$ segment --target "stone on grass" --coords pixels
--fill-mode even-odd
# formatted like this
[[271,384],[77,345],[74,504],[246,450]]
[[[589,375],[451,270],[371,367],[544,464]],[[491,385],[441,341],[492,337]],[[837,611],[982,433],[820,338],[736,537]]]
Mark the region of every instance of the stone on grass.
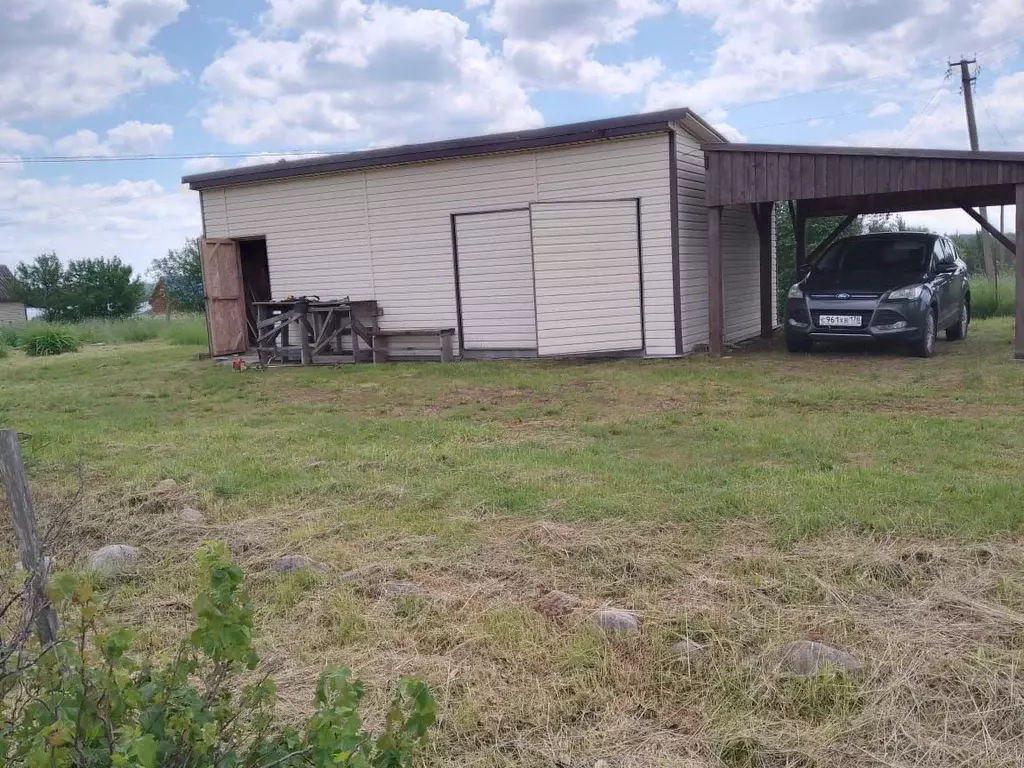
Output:
[[816,676],[827,669],[838,672],[853,673],[863,669],[863,664],[849,653],[814,641],[802,640],[790,643],[783,648],[780,657],[780,667],[791,674],[803,677]]
[[684,638],[671,646],[672,651],[675,653],[679,661],[686,663],[693,663],[706,653],[706,647],[688,638]]
[[178,483],[173,479],[168,478],[161,481],[156,484],[153,489],[153,493],[160,494],[167,494],[175,492],[178,490]]
[[132,546],[120,544],[111,544],[94,551],[90,558],[90,569],[106,577],[112,578],[125,575],[133,571],[137,561],[137,552]]
[[202,512],[196,509],[190,507],[186,507],[179,512],[179,519],[183,522],[193,524],[199,524],[204,522],[204,516]]
[[303,571],[325,572],[329,568],[324,564],[316,561],[304,555],[289,555],[279,558],[275,565],[275,569],[281,573],[293,573]]
[[390,597],[427,597],[429,593],[423,588],[411,582],[395,581],[389,581],[381,584],[378,591],[381,596]]
[[541,614],[550,618],[566,616],[572,613],[572,611],[580,606],[580,600],[574,596],[558,590],[551,590],[541,597],[537,604],[537,609]]
[[597,612],[594,616],[595,623],[608,635],[630,635],[639,634],[640,626],[637,616],[631,612],[617,609],[606,609]]

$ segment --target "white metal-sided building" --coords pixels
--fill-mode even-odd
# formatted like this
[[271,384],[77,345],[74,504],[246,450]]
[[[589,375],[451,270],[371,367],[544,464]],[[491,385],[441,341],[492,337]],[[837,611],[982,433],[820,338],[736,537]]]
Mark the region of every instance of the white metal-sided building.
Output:
[[[247,347],[245,300],[307,296],[377,301],[382,331],[455,328],[457,349],[463,357],[513,357],[632,354],[653,357],[684,355],[708,344],[708,234],[703,143],[725,140],[688,108],[528,131],[388,148],[191,175],[182,180],[201,194],[206,287],[213,354],[240,352]],[[758,254],[765,253],[750,206],[727,207],[722,225],[726,341],[738,341],[763,331],[762,284],[769,273]],[[423,338],[411,335],[392,356],[423,357]]]

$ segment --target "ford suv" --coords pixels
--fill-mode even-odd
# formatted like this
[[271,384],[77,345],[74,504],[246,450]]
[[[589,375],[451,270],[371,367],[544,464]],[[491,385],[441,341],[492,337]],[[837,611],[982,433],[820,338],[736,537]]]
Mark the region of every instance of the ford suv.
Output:
[[865,235],[840,239],[826,250],[814,263],[805,277],[790,289],[786,302],[785,323],[786,347],[791,352],[808,352],[815,341],[887,341],[907,343],[912,354],[928,358],[935,354],[937,331],[943,330],[950,341],[965,339],[971,317],[971,295],[967,269],[949,238],[929,233],[896,232]]

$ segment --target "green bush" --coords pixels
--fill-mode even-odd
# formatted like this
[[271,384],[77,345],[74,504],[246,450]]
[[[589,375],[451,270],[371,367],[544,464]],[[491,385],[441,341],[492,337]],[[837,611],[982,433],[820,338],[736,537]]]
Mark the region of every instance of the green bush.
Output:
[[978,275],[972,276],[971,281],[972,315],[977,318],[1013,316],[1015,309],[1015,275],[1011,273],[1000,274],[997,291],[995,282]]
[[12,326],[0,326],[0,344],[10,347],[16,348],[20,346],[20,342],[22,331],[22,327]]
[[0,359],[8,358],[10,351],[10,347],[0,338]]
[[[111,768],[115,766],[197,768],[287,768],[341,766],[352,768],[407,768],[435,720],[436,704],[426,684],[409,678],[398,683],[380,733],[365,729],[359,711],[365,688],[346,668],[325,669],[318,681],[314,713],[299,730],[283,724],[274,711],[275,685],[271,678],[251,675],[259,663],[253,648],[253,608],[244,587],[242,571],[230,562],[224,545],[208,543],[199,551],[204,583],[195,602],[196,628],[167,661],[138,660],[130,653],[135,635],[129,628],[102,628],[97,619],[98,600],[90,579],[62,573],[53,577],[52,600],[77,614],[68,635],[26,668],[14,670],[3,678],[5,696],[0,697],[0,764],[14,768]],[[40,654],[37,648],[25,648],[25,659]]]
[[30,323],[20,335],[20,346],[29,356],[49,356],[78,351],[81,346],[81,340],[68,326],[43,323]]

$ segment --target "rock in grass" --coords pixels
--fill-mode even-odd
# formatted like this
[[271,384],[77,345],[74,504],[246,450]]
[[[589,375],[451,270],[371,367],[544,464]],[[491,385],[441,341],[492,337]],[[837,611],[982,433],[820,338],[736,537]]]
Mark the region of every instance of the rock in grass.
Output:
[[852,673],[860,671],[863,667],[862,663],[849,653],[814,641],[802,640],[790,643],[782,649],[780,660],[781,669],[796,676],[809,677],[819,675],[827,669],[838,672]]
[[178,483],[173,479],[168,478],[161,481],[154,486],[153,493],[158,494],[167,494],[176,492],[178,489]]
[[91,554],[89,565],[91,570],[107,578],[114,578],[126,575],[133,571],[137,562],[137,552],[132,546],[120,544],[113,544],[102,547]]
[[325,564],[316,561],[306,556],[300,555],[290,555],[279,558],[274,569],[281,573],[293,573],[302,571],[325,572],[329,569]]
[[193,524],[199,524],[203,523],[205,519],[203,513],[196,509],[190,507],[186,507],[179,512],[179,519],[183,522]]
[[688,638],[684,638],[670,647],[679,661],[686,663],[695,663],[706,651],[705,646],[699,644]]
[[541,614],[550,618],[565,616],[571,614],[580,604],[580,600],[574,596],[558,590],[551,590],[541,597],[537,604],[537,609]]
[[634,635],[639,633],[640,629],[639,621],[636,615],[628,611],[613,609],[605,609],[597,612],[594,616],[595,623],[608,635]]

